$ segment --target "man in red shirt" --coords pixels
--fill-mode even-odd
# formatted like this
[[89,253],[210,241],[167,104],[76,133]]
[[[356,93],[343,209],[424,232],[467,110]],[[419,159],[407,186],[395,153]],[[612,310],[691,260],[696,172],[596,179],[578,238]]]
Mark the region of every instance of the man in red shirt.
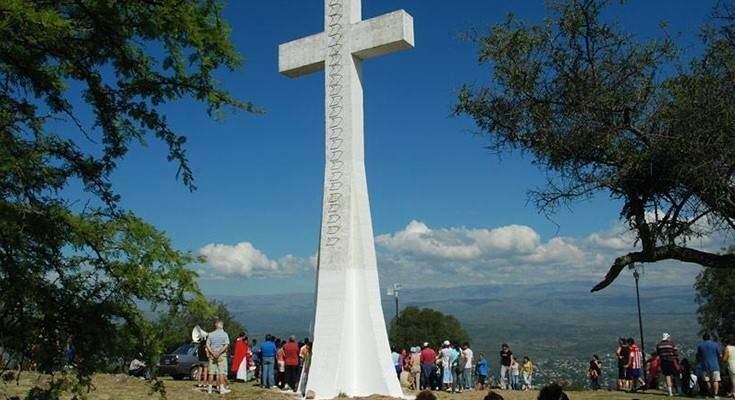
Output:
[[285,366],[286,383],[293,392],[296,392],[298,387],[299,371],[299,352],[300,352],[295,336],[290,336],[287,343],[283,347]]
[[437,356],[435,351],[430,347],[428,343],[424,343],[423,348],[421,352],[421,390],[431,389],[431,377]]

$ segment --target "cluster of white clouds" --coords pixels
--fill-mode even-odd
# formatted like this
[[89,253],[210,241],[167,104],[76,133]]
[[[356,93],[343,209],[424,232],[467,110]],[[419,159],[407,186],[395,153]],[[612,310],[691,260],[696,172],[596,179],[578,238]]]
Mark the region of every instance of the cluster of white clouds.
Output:
[[[635,249],[634,236],[621,225],[615,225],[609,229],[580,237],[555,236],[545,241],[531,226],[511,225],[493,228],[469,228],[465,227],[433,228],[422,222],[413,220],[400,231],[379,235],[375,239],[380,273],[383,280],[398,281],[414,286],[449,286],[488,283],[538,283],[589,280],[600,280],[615,258]],[[294,276],[300,274],[313,274],[316,264],[316,256],[300,257],[289,255],[273,260],[247,241],[233,245],[211,244],[201,247],[200,252],[207,260],[203,273],[209,276],[232,277]],[[652,278],[662,284],[689,283],[700,268],[671,261],[657,264],[646,271]]]
[[315,258],[305,259],[288,254],[276,260],[271,259],[260,250],[255,247],[249,242],[241,242],[234,245],[218,244],[207,244],[198,251],[206,260],[207,268],[201,269],[200,274],[209,277],[269,277],[291,275],[308,271],[315,265]]

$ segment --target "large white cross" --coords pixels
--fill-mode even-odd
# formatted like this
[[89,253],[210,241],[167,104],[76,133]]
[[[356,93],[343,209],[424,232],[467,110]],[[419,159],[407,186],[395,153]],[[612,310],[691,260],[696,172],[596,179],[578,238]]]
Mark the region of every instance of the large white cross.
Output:
[[317,275],[316,305],[313,329],[313,355],[305,386],[319,399],[333,398],[342,393],[352,396],[365,396],[376,394],[399,397],[402,393],[391,358],[381,303],[364,161],[363,98],[361,63],[365,59],[413,47],[413,18],[403,10],[362,21],[360,0],[325,0],[325,28],[324,32],[279,45],[279,71],[288,77],[296,77],[325,69],[325,175]]

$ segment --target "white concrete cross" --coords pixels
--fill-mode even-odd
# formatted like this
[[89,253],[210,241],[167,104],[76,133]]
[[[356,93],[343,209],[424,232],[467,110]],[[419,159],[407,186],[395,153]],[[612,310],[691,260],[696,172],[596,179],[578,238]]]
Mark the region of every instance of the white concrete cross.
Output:
[[279,71],[288,77],[296,77],[325,69],[325,147],[326,157],[322,214],[317,274],[316,306],[313,329],[313,355],[305,389],[314,393],[317,399],[333,398],[342,393],[352,396],[365,396],[376,394],[398,397],[403,395],[392,363],[381,303],[373,234],[364,163],[363,98],[361,63],[365,59],[413,47],[413,18],[403,10],[362,21],[360,0],[325,0],[325,32],[279,45]]

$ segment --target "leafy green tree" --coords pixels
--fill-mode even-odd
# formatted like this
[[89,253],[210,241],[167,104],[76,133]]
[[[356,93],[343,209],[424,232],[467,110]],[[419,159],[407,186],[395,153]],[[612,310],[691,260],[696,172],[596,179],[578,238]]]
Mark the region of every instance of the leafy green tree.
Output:
[[[696,299],[699,304],[697,312],[702,331],[714,334],[720,339],[735,339],[735,275],[730,271],[722,269],[705,269],[698,275],[695,286],[697,292]],[[735,247],[729,248],[729,253],[735,252]]]
[[426,342],[433,346],[438,346],[445,340],[462,342],[469,341],[469,337],[460,323],[455,317],[442,314],[441,312],[428,308],[407,307],[399,313],[398,318],[391,324],[389,335],[391,345],[398,348],[407,349],[413,346],[421,345]]
[[706,267],[727,269],[735,267],[735,255],[705,251],[689,246],[693,239],[717,232],[731,234],[735,231],[735,81],[731,76],[735,62],[734,8],[718,9],[718,18],[703,31],[704,53],[684,62],[670,39],[642,41],[605,21],[602,16],[609,2],[605,0],[565,0],[550,2],[551,17],[538,25],[529,25],[511,16],[503,23],[493,26],[487,33],[471,35],[479,47],[478,62],[489,67],[491,82],[483,86],[466,85],[459,92],[455,113],[471,117],[494,151],[519,150],[532,156],[535,162],[549,171],[547,185],[529,193],[538,208],[547,213],[600,193],[607,193],[620,206],[620,217],[635,235],[640,250],[623,254],[614,260],[607,275],[592,291],[600,290],[613,282],[623,269],[633,263],[672,260],[696,263]]
[[[204,303],[192,270],[186,266],[197,260],[191,254],[174,249],[166,235],[121,206],[110,177],[132,145],[154,138],[168,145],[168,159],[178,166],[177,176],[188,189],[195,189],[185,150],[186,137],[172,130],[159,107],[179,99],[193,99],[203,104],[210,115],[219,115],[228,110],[258,111],[249,103],[236,100],[218,85],[212,74],[220,68],[236,69],[241,61],[230,40],[230,29],[220,15],[222,5],[216,0],[152,0],[130,1],[88,0],[3,0],[0,7],[0,215],[0,346],[22,360],[30,361],[42,371],[52,371],[65,363],[62,354],[67,346],[76,350],[75,369],[83,384],[92,372],[105,367],[127,341],[137,341],[152,353],[160,347],[153,324],[145,319],[140,303],[155,308],[160,305],[173,312],[191,304]],[[81,187],[84,195],[71,196]]]

